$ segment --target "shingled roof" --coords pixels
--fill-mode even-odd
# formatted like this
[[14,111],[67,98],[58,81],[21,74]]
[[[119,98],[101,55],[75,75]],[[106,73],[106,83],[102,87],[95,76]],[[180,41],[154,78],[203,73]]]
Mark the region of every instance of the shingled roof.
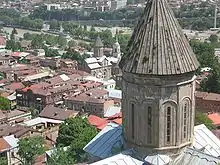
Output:
[[127,47],[127,54],[125,54],[119,64],[123,71],[132,73],[150,75],[173,75],[185,73],[195,71],[199,66],[199,64],[179,24],[173,13],[166,0],[149,0],[146,6],[143,14],[140,19],[138,24],[134,30],[133,34]]
[[103,47],[103,44],[100,37],[98,36],[95,43],[95,47]]

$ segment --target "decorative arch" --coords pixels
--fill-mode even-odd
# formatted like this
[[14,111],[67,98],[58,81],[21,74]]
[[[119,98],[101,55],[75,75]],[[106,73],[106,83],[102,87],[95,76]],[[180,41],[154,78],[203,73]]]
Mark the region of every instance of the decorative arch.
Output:
[[146,137],[142,137],[145,138],[146,138],[146,142],[149,146],[150,145],[154,143],[153,140],[154,123],[154,114],[156,110],[155,107],[156,109],[156,103],[154,98],[148,98],[144,100],[141,105],[145,106],[143,107],[143,111],[142,113],[144,117],[144,120],[143,118],[141,119],[145,121],[146,122],[141,121],[146,124],[145,125],[146,130],[144,131],[147,131]]
[[138,100],[134,97],[130,99],[128,103],[129,104],[128,106],[129,110],[127,116],[128,122],[126,124],[127,128],[128,128],[131,139],[134,140],[135,138],[135,130],[137,121],[136,120],[136,111],[137,107],[139,104],[138,105]]
[[192,128],[191,124],[192,120],[191,118],[192,116],[191,99],[189,97],[186,97],[182,99],[181,104],[182,120],[182,140],[184,141],[188,141],[190,137]]
[[174,145],[176,140],[176,134],[177,114],[177,103],[173,100],[167,100],[161,105],[163,105],[164,121],[165,122],[164,127],[164,141],[165,145]]

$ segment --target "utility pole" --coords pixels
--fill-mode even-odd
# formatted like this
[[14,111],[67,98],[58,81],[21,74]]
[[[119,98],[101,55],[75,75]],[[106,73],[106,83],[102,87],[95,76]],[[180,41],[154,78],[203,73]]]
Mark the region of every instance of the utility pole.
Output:
[[217,2],[215,2],[215,7],[214,11],[215,9],[214,14],[214,28],[216,29],[217,15]]

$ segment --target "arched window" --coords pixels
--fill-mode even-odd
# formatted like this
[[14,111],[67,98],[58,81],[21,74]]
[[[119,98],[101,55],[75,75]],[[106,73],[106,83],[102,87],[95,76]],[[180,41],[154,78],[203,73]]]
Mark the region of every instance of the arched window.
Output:
[[171,108],[169,105],[167,108],[167,118],[166,123],[167,127],[166,132],[166,139],[167,143],[170,143],[171,139]]
[[148,120],[148,124],[147,139],[148,143],[151,144],[152,140],[152,107],[150,106],[149,105],[147,109],[148,113],[147,111],[148,116],[147,114]]
[[135,125],[134,120],[134,116],[135,118],[134,113],[134,103],[131,103],[131,120],[132,118],[131,123],[132,131],[131,129],[132,133],[132,139],[134,139],[134,130],[135,128],[134,123]]
[[190,105],[190,101],[187,97],[187,99],[184,99],[182,103],[182,114],[183,118],[181,119],[183,119],[182,124],[182,130],[183,128],[182,133],[183,131],[182,138],[184,139],[188,139],[189,136],[188,135],[190,134],[191,130],[191,119],[190,121],[191,114],[190,116],[191,110]]
[[175,145],[176,137],[176,116],[177,118],[176,113],[177,107],[176,103],[172,101],[167,101],[169,102],[164,103],[164,141],[165,145]]
[[183,130],[183,134],[184,138],[186,138],[187,132],[187,111],[188,107],[187,109],[187,103],[184,103],[183,112],[183,128],[184,126]]

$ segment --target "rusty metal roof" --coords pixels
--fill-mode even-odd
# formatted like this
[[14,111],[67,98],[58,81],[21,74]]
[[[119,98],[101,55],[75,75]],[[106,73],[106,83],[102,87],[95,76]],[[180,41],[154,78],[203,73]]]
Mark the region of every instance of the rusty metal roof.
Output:
[[149,0],[146,5],[144,12],[140,19],[138,24],[134,30],[133,34],[127,47],[127,54],[124,55],[120,63],[120,67],[126,72],[149,75],[173,75],[185,73],[195,71],[199,66],[199,64],[179,24],[173,13],[166,0]]

